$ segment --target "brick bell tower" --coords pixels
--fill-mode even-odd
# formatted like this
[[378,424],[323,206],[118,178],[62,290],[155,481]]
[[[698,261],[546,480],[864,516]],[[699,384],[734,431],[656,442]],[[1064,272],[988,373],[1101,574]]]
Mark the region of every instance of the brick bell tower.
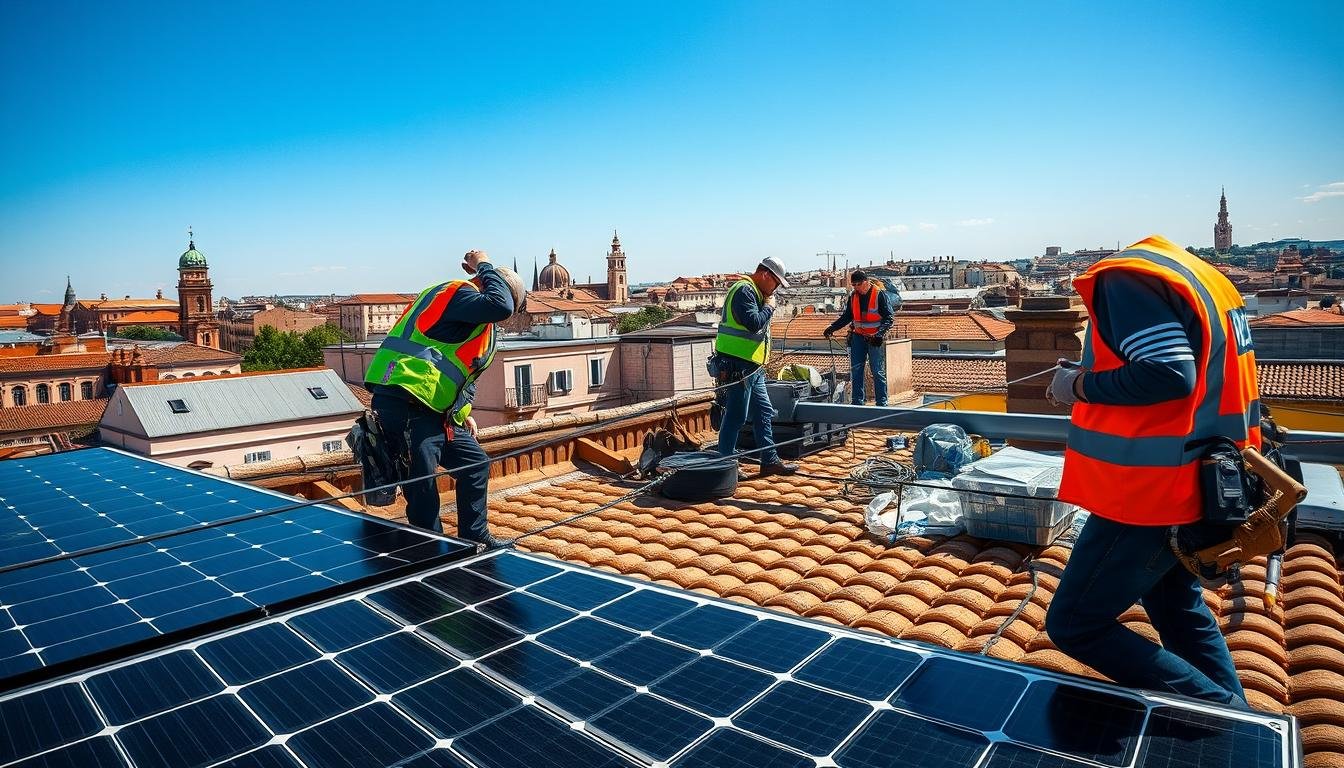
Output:
[[196,249],[192,235],[189,229],[189,247],[179,258],[179,280],[178,284],[179,304],[179,333],[186,341],[205,347],[220,348],[220,340],[212,300],[212,284],[208,275],[208,264],[203,254]]
[[614,231],[610,250],[607,255],[607,299],[624,305],[628,300],[629,296],[628,274],[626,267],[626,255],[622,249],[618,234]]

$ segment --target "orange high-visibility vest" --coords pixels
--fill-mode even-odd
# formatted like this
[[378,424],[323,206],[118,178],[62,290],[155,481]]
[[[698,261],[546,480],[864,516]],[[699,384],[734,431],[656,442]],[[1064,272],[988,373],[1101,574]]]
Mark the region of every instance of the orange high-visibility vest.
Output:
[[866,308],[862,306],[861,300],[857,292],[851,291],[850,307],[854,332],[860,335],[871,336],[876,334],[880,325],[881,317],[878,308],[878,289],[873,285],[869,291],[867,304]]
[[[1226,277],[1205,262],[1160,236],[1152,236],[1096,263],[1073,283],[1091,315],[1096,277],[1111,270],[1124,270],[1164,281],[1191,306],[1199,319],[1203,337],[1196,369],[1197,379],[1193,392],[1186,397],[1150,405],[1104,405],[1078,401],[1073,408],[1059,496],[1109,520],[1136,525],[1176,525],[1199,521],[1203,510],[1197,472],[1205,446],[1196,443],[1220,435],[1231,439],[1240,447],[1261,445],[1257,376],[1250,332],[1241,296]],[[1082,365],[1090,371],[1100,372],[1120,368],[1125,361],[1103,340],[1093,321],[1086,337]]]

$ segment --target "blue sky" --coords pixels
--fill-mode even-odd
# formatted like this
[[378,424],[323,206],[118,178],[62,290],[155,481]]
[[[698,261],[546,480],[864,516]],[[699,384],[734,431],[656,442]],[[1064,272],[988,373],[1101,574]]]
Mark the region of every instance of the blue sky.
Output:
[[1037,256],[1046,246],[1097,247],[1161,232],[1181,243],[1210,246],[1220,184],[1226,185],[1237,243],[1289,236],[1344,238],[1344,68],[1325,31],[1344,28],[1342,3],[670,3],[557,4],[75,3],[16,0],[0,4],[0,301],[51,300],[71,273],[81,296],[171,294],[190,224],[220,294],[413,290],[455,273],[461,252],[476,246],[527,268],[554,246],[576,277],[601,276],[611,229],[621,230],[634,282],[744,268],[771,253],[800,269],[825,250],[847,253],[851,262],[939,255],[997,259]]

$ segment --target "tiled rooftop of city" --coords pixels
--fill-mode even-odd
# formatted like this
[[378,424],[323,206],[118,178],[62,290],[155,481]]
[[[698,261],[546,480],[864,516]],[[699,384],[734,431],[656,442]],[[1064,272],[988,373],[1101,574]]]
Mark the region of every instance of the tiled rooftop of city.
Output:
[[[1067,542],[1039,548],[971,537],[908,537],[891,546],[870,536],[862,524],[863,499],[846,498],[839,482],[804,477],[752,479],[740,483],[732,498],[692,505],[649,494],[618,502],[636,486],[588,465],[561,465],[515,475],[490,497],[490,525],[496,537],[518,537],[517,548],[633,577],[813,619],[1077,675],[1100,676],[1057,650],[1044,630],[1045,615],[1070,553]],[[1244,569],[1241,583],[1204,594],[1220,622],[1251,704],[1260,710],[1295,714],[1299,719],[1309,768],[1344,765],[1344,591],[1344,548],[1324,536],[1304,532],[1286,554],[1282,586],[1283,602],[1270,608],[1263,599],[1265,572],[1263,558]],[[885,452],[886,431],[853,430],[847,442],[801,459],[804,474],[844,478],[864,457]],[[1141,607],[1135,606],[1122,617],[1127,626],[1152,639],[1157,637]],[[444,510],[445,530],[453,531],[455,519],[450,503]],[[611,508],[571,521],[572,516],[615,502]],[[633,455],[632,447],[608,440],[609,448]],[[397,506],[370,511],[397,518]]]

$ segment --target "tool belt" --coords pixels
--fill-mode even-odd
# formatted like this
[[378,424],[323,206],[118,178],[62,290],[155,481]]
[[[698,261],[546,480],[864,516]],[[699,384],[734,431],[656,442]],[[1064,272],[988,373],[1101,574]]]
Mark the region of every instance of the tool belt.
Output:
[[[1193,574],[1213,586],[1239,580],[1241,566],[1260,556],[1267,556],[1283,548],[1288,537],[1287,518],[1297,504],[1306,498],[1307,490],[1272,460],[1254,448],[1237,449],[1231,440],[1219,439],[1212,442],[1201,461],[1200,480],[1204,503],[1204,519],[1191,526],[1175,526],[1171,529],[1170,546],[1178,561]],[[1209,540],[1217,541],[1212,545],[1205,545]]]

